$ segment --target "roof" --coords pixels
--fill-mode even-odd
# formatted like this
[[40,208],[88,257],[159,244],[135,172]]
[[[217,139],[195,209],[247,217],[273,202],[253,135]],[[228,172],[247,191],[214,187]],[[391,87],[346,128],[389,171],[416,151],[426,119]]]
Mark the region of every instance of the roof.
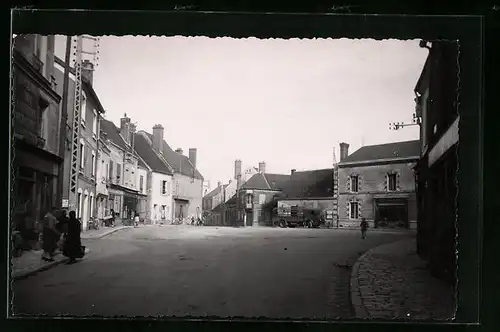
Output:
[[154,151],[147,140],[142,134],[136,133],[134,136],[134,148],[136,152],[153,171],[159,173],[170,175],[173,175],[172,171],[168,165],[163,161],[161,159]]
[[235,193],[230,199],[225,202],[225,204],[219,203],[215,208],[214,206],[213,211],[217,212],[221,212],[222,211],[222,207],[225,207],[226,209],[236,205],[237,203],[237,196]]
[[[186,176],[193,177],[197,179],[203,180],[203,176],[201,174],[192,164],[187,156],[180,154],[176,152],[163,140],[163,156],[168,163],[173,169],[177,173],[179,173]],[[151,141],[153,140],[153,134],[147,133],[148,136]]]
[[310,198],[333,197],[333,169],[322,169],[320,170],[315,170],[295,172],[290,176],[290,181],[287,182],[283,191],[283,198]]
[[430,61],[430,53],[427,57],[416,85],[414,91],[418,92],[419,93],[423,93],[423,88],[425,88],[424,84],[428,85]]
[[105,119],[101,119],[100,123],[100,127],[102,131],[106,133],[108,139],[116,145],[120,147],[122,149],[127,149],[127,145],[123,138],[122,137],[119,132],[119,129],[115,126],[113,122],[110,121]]
[[[210,192],[203,197],[205,198],[209,198],[213,197],[217,195],[221,192],[221,188],[222,186],[218,186]],[[225,185],[223,185],[224,189],[228,186],[227,184]]]
[[347,157],[339,163],[340,165],[344,163],[353,162],[369,161],[389,159],[400,158],[410,158],[412,157],[419,158],[420,154],[420,140],[413,140],[411,141],[406,141],[398,142],[367,146],[362,147]]
[[275,190],[282,190],[286,183],[290,179],[290,175],[279,174],[263,173],[257,173],[252,176],[242,187],[242,189],[252,189]]

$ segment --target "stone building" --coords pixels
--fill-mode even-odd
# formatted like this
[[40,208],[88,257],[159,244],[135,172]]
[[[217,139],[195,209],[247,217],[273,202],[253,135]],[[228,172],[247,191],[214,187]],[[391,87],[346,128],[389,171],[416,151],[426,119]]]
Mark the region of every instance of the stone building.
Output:
[[333,185],[333,178],[334,174],[333,169],[327,169],[304,171],[297,172],[295,169],[292,169],[289,181],[286,182],[277,203],[278,212],[281,209],[287,209],[293,206],[304,208],[315,209],[320,210],[325,217],[327,222],[332,223],[333,219],[334,196]]
[[20,213],[26,214],[33,221],[39,221],[51,207],[59,204],[61,199],[57,194],[60,181],[63,181],[60,169],[65,155],[61,149],[60,124],[61,115],[60,108],[61,95],[58,91],[58,83],[62,84],[62,80],[58,82],[54,76],[54,36],[28,35],[17,35],[14,39],[14,46],[12,52],[13,104],[12,114],[14,118],[12,143],[13,147],[12,161],[13,183],[13,205],[15,214]]
[[109,179],[109,169],[111,158],[110,159],[111,150],[110,145],[111,143],[106,134],[101,130],[98,145],[97,168],[96,202],[96,216],[99,220],[103,221],[107,217],[111,217],[110,207],[108,201],[109,193],[108,189]]
[[350,155],[348,151],[349,146],[346,142],[340,144],[341,157],[338,165],[338,227],[358,227],[362,218],[366,218],[371,227],[401,227],[415,229],[417,219],[415,185],[415,180],[413,168],[419,158],[419,140],[367,146],[361,148]]
[[268,226],[272,225],[272,216],[273,204],[280,194],[286,183],[290,179],[290,175],[284,174],[275,174],[265,173],[265,162],[259,163],[259,173],[255,174],[242,185],[238,192],[238,202],[237,207],[238,211],[236,215],[236,223],[248,226]]
[[416,115],[420,120],[420,142],[419,151],[421,156],[415,168],[417,177],[418,217],[417,250],[420,256],[428,261],[433,274],[451,283],[455,283],[456,259],[455,248],[456,244],[457,192],[457,179],[459,128],[460,117],[457,111],[457,100],[458,74],[457,57],[458,47],[456,43],[446,42],[425,42],[421,45],[429,49],[428,57],[415,88],[416,100]]
[[[80,167],[78,177],[78,184],[76,206],[68,206],[69,209],[77,211],[77,215],[82,221],[82,228],[86,231],[89,218],[96,216],[96,204],[95,204],[97,181],[97,166],[98,144],[100,132],[100,120],[105,111],[93,87],[93,64],[88,61],[84,61],[82,65],[82,83],[81,106],[81,114],[79,147]],[[75,92],[75,72],[73,67],[70,70],[68,90],[68,113],[66,127],[67,143],[64,166],[64,176],[63,199],[68,199],[69,192],[71,161],[71,145],[70,138],[73,125],[73,115]],[[58,91],[62,95],[64,74],[64,61],[55,56],[55,75],[58,82],[60,82],[57,87]]]

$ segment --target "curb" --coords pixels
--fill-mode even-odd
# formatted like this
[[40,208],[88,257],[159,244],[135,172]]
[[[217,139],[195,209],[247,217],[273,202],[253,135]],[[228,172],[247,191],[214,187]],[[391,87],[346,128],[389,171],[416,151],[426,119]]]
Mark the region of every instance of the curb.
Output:
[[355,318],[365,319],[370,317],[370,316],[363,303],[363,301],[359,287],[358,277],[360,264],[363,259],[364,258],[369,255],[374,248],[371,248],[358,258],[352,269],[351,273],[350,282],[350,286],[351,304],[354,310],[355,314]]
[[85,235],[80,238],[83,240],[96,239],[100,239],[112,234],[121,230],[130,228],[132,226],[118,226],[104,233],[94,237],[89,237],[85,236]]
[[[52,268],[60,264],[68,261],[69,259],[70,258],[64,256],[60,259],[43,265],[39,267],[29,271],[19,273],[15,275],[11,275],[12,280],[15,281],[27,278],[28,277],[47,270]],[[88,254],[90,251],[87,247],[85,250],[85,254]]]

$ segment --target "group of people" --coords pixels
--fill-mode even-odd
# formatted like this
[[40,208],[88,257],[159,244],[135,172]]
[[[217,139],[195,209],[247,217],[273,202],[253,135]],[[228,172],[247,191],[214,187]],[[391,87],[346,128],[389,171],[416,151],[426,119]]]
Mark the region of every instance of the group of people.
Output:
[[42,248],[43,250],[42,259],[46,261],[53,261],[55,252],[61,242],[62,242],[62,251],[63,255],[69,258],[68,264],[76,263],[76,259],[84,257],[84,248],[81,244],[81,222],[77,219],[75,211],[70,211],[68,217],[66,210],[60,210],[54,208],[46,214],[42,222],[41,237],[42,235]]

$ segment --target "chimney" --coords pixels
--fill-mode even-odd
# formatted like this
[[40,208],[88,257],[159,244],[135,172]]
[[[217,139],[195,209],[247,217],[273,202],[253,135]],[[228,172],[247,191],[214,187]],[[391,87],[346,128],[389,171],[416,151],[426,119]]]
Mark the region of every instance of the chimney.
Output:
[[126,113],[125,113],[123,118],[120,119],[120,133],[125,140],[126,142],[130,144],[130,123],[131,119],[127,117]]
[[238,159],[236,161],[235,159],[234,170],[234,177],[235,179],[239,179],[241,177],[242,169],[242,161]]
[[343,142],[341,143],[340,144],[340,162],[342,162],[348,155],[349,144],[344,142]]
[[222,182],[220,181],[218,181],[218,187],[221,187],[222,186]]
[[88,60],[84,60],[82,64],[82,79],[89,83],[91,86],[93,83],[93,77],[94,65]]
[[197,149],[195,148],[190,148],[189,151],[189,159],[190,161],[196,169],[197,153]]
[[182,148],[179,148],[174,151],[182,155],[183,153],[183,152]]
[[291,175],[293,175],[296,171],[296,169],[291,169]]
[[162,125],[160,124],[156,124],[153,128],[153,150],[158,153],[163,155],[163,141],[164,129]]
[[260,162],[259,165],[259,173],[265,173],[266,171],[266,163],[264,162]]

